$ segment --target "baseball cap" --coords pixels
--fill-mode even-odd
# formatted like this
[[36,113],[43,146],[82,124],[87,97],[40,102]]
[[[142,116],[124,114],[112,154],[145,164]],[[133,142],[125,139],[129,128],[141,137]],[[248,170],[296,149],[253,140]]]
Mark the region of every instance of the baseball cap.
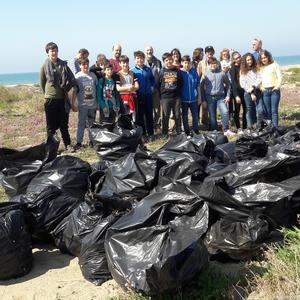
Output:
[[212,52],[210,51],[215,52],[214,48],[212,47],[214,46],[206,46],[205,49],[205,53],[208,52]]

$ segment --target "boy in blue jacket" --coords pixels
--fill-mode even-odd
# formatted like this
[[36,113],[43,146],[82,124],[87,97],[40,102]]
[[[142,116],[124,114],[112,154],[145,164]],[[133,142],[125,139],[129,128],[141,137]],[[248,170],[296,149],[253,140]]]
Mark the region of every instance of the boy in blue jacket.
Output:
[[[151,69],[144,64],[145,60],[145,54],[141,51],[135,51],[134,54],[135,62],[135,66],[132,70],[136,78],[137,78],[139,87],[137,91],[136,123],[142,127],[144,135],[151,141],[153,138],[154,131],[153,122],[153,106],[152,93],[154,86],[155,82],[153,74]],[[144,120],[146,120],[146,126]]]
[[198,105],[202,104],[200,89],[200,79],[198,74],[196,70],[191,67],[191,60],[189,55],[183,56],[181,62],[182,66],[181,73],[182,82],[181,95],[181,103],[183,124],[186,135],[190,135],[190,130],[188,122],[188,110],[190,109],[192,116],[192,127],[194,133],[199,134],[198,117]]

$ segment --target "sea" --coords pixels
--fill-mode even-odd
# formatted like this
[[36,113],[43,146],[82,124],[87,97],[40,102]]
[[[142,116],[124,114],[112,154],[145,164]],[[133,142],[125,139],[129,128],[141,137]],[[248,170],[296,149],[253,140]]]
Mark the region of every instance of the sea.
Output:
[[[18,73],[0,74],[0,85],[11,85],[30,84],[38,84],[39,82],[39,73],[37,72],[30,72],[26,73]],[[293,65],[300,64],[300,55],[296,55],[292,56],[282,56],[274,57],[274,59],[280,66]]]

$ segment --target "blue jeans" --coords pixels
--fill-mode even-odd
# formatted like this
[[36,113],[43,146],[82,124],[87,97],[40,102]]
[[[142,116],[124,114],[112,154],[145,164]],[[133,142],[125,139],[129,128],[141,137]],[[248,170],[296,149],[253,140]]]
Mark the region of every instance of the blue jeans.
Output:
[[205,95],[208,106],[209,118],[210,126],[210,130],[217,130],[217,107],[221,115],[221,119],[223,128],[224,131],[228,130],[229,126],[228,108],[224,101],[224,95],[218,96],[212,96],[207,94]]
[[192,116],[192,124],[193,130],[196,134],[199,130],[198,125],[198,105],[197,101],[193,101],[195,102],[183,102],[181,103],[182,111],[182,115],[184,130],[186,134],[190,134],[189,126],[188,121],[188,110],[190,107],[190,109]]
[[256,90],[255,94],[257,99],[256,99],[255,103],[254,100],[253,102],[250,94],[246,92],[244,93],[244,97],[246,105],[247,110],[246,115],[247,123],[247,127],[250,128],[256,123],[259,128],[263,119],[263,118],[262,97],[260,92]]
[[263,93],[263,110],[264,116],[267,120],[271,120],[274,127],[278,127],[278,111],[280,99],[281,93],[280,95],[280,90],[272,90],[272,88],[266,88]]

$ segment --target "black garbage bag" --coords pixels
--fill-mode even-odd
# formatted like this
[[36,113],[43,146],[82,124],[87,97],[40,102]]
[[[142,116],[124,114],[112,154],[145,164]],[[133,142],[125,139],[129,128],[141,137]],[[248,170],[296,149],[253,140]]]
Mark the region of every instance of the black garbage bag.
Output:
[[118,196],[108,198],[100,197],[93,199],[86,194],[85,201],[79,204],[51,233],[56,246],[60,249],[62,253],[68,253],[79,257],[83,238],[94,230],[97,223],[110,214],[111,214],[114,209],[119,211],[124,210],[131,209],[131,205],[126,201],[124,201]]
[[28,273],[32,266],[33,261],[32,250],[31,237],[26,224],[22,205],[10,202],[8,203],[0,203],[0,280],[5,280],[22,276]]
[[212,157],[212,162],[228,164],[232,164],[236,162],[237,161],[235,151],[236,146],[236,142],[230,142],[222,144],[216,146]]
[[228,143],[228,139],[227,136],[225,136],[222,132],[218,131],[211,131],[207,133],[206,134],[207,138],[211,139],[217,147],[217,145],[220,145]]
[[207,231],[208,219],[208,207],[189,187],[177,185],[173,191],[164,191],[151,194],[138,203],[136,207],[127,214],[122,217],[107,230],[105,245],[109,269],[113,277],[120,285],[148,294],[158,294],[164,291],[176,289],[191,279],[197,273],[205,267],[208,260],[207,251],[200,237]]
[[256,255],[258,251],[269,238],[270,240],[270,231],[268,221],[257,215],[241,218],[240,220],[232,218],[228,214],[228,216],[219,220],[210,227],[206,235],[204,242],[208,250],[212,257],[217,256],[221,251],[231,258],[237,260],[244,259],[248,259]]
[[91,168],[89,164],[79,158],[71,156],[59,156],[54,160],[46,164],[42,169],[39,174],[34,177],[28,186],[26,192],[26,196],[32,198],[36,195],[41,193],[42,191],[50,186],[55,186],[63,192],[73,197],[82,201],[87,190],[88,186],[88,179],[91,172]]
[[235,188],[233,197],[247,206],[260,211],[260,212],[269,217],[272,221],[273,226],[277,227],[291,227],[297,224],[297,212],[296,208],[298,208],[299,204],[293,196],[300,193],[300,177],[299,175],[280,182],[268,183],[264,183],[260,182],[255,184],[245,185]]
[[130,153],[134,153],[139,145],[142,144],[142,139],[143,131],[141,127],[135,125],[129,117],[125,115],[121,115],[118,120],[115,124],[109,124],[109,127],[105,124],[94,124],[90,129],[92,136],[94,148],[102,159],[108,161],[114,161]]
[[235,148],[235,154],[237,161],[246,160],[252,160],[257,158],[264,157],[267,155],[268,151],[268,146],[266,142],[263,138],[257,137],[243,136],[245,137],[241,137],[236,141]]
[[88,178],[91,170],[89,164],[76,157],[66,156],[61,156],[46,164],[41,170],[31,181],[27,188],[26,194],[20,198],[20,202],[24,203],[27,207],[31,214],[32,218],[31,226],[33,230],[33,236],[43,240],[48,240],[50,236],[50,232],[54,230],[59,223],[77,207],[79,203],[83,201],[88,187]]
[[204,183],[212,180],[214,181],[217,179],[224,178],[228,186],[232,188],[236,188],[242,185],[247,184],[251,184],[259,182],[267,182],[265,183],[279,182],[295,176],[300,175],[300,157],[292,156],[287,155],[282,153],[275,153],[277,154],[270,155],[266,157],[248,161],[241,161],[231,165],[229,165],[221,170],[213,173],[208,176],[204,179]]
[[25,193],[27,187],[29,183],[35,175],[39,172],[43,165],[52,160],[56,157],[59,145],[59,141],[53,138],[44,143],[39,145],[26,148],[22,150],[2,148],[0,148],[0,174],[2,171],[2,178],[1,182],[5,190],[6,194],[10,197]]
[[121,196],[121,197],[130,201],[139,200],[147,195],[152,188],[157,184],[158,176],[158,172],[162,163],[160,159],[147,153],[147,152],[138,148],[136,152],[129,154],[113,163],[105,172],[105,177],[100,179],[102,183],[96,185],[95,194],[102,196],[111,196],[115,194]]
[[116,213],[112,213],[107,216],[103,215],[98,221],[95,225],[92,232],[84,237],[82,241],[81,250],[79,256],[79,264],[84,278],[96,285],[100,285],[106,281],[112,278],[111,274],[108,268],[107,259],[104,247],[105,237],[106,233],[108,229],[113,223],[117,221],[120,215]]

